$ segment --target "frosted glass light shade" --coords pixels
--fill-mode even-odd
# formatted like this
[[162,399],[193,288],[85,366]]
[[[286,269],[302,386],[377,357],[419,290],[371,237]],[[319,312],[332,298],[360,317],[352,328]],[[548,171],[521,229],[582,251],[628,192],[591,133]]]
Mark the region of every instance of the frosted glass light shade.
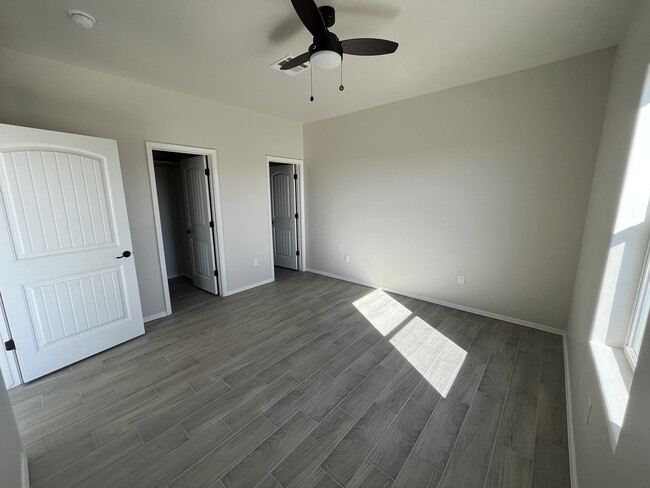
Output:
[[315,52],[315,53],[311,55],[310,60],[311,65],[319,69],[326,70],[333,69],[341,65],[341,55],[335,51],[325,50]]

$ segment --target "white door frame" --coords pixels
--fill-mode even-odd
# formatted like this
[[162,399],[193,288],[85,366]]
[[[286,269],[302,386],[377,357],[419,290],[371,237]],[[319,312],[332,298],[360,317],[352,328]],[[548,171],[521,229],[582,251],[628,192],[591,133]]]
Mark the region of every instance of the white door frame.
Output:
[[298,264],[298,271],[306,271],[305,219],[304,180],[304,161],[299,159],[271,156],[266,155],[266,162],[267,198],[270,262],[270,273],[273,281],[275,281],[274,260],[273,232],[272,225],[271,192],[270,174],[269,169],[272,162],[295,165],[298,176],[298,193],[296,201],[297,211],[299,215],[298,224],[298,246],[300,253]]
[[220,296],[228,296],[226,273],[221,200],[218,174],[217,151],[212,149],[165,143],[145,141],[153,206],[156,235],[161,272],[161,276],[165,299],[165,312],[145,318],[145,322],[169,315],[172,313],[162,233],[162,228],[159,209],[158,196],[156,184],[153,151],[161,151],[183,153],[206,157],[210,174],[209,178],[212,209],[214,213],[213,217],[215,222],[213,233],[214,240],[216,244],[216,265],[218,274],[217,279]]

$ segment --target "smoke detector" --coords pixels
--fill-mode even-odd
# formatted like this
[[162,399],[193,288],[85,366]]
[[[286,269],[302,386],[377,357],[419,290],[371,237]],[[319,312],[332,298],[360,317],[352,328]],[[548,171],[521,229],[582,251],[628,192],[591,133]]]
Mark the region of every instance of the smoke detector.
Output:
[[91,15],[83,11],[79,10],[68,10],[67,15],[72,19],[74,23],[86,29],[92,28],[96,24],[96,19]]

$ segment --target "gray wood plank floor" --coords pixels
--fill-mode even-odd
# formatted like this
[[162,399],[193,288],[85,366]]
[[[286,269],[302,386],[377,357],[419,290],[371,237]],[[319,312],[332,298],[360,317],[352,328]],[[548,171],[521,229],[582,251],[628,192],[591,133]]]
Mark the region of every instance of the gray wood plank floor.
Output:
[[485,487],[512,488],[569,487],[569,475],[562,339],[554,335],[313,274],[276,269],[276,282],[226,298],[214,297],[192,287],[183,278],[170,281],[174,314],[148,324],[145,335],[9,392],[28,456],[32,486],[53,488],[92,487],[223,487],[227,488],[268,487],[399,487],[420,488]]

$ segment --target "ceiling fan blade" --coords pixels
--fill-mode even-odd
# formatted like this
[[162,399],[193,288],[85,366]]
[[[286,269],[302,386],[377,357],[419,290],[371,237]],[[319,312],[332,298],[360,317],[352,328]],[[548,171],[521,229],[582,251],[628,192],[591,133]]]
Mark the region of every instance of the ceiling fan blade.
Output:
[[310,53],[306,52],[292,59],[283,65],[279,70],[288,70],[296,67],[305,63],[309,62],[310,57]]
[[269,41],[276,44],[281,43],[297,35],[304,27],[299,18],[293,13],[290,14],[292,15],[288,16],[274,27],[267,37]]
[[345,54],[361,56],[369,56],[389,54],[394,53],[397,49],[398,43],[388,40],[372,38],[358,38],[341,41],[343,52]]
[[325,38],[328,32],[322,16],[314,0],[291,0],[294,8],[299,18],[312,35],[316,38]]

